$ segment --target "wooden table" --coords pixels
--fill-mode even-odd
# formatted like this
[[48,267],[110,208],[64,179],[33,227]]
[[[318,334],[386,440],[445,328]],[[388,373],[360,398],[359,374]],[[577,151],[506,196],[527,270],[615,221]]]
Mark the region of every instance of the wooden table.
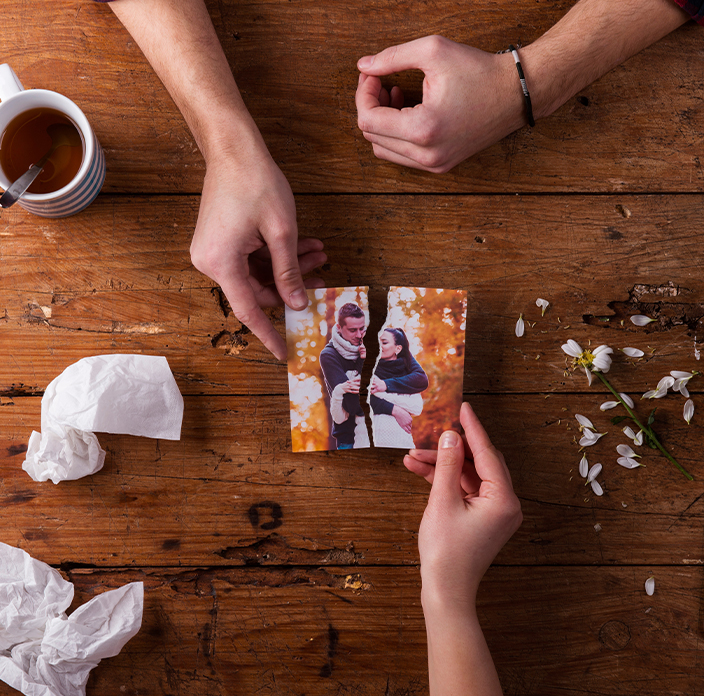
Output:
[[[647,450],[644,468],[630,472],[616,465],[615,444],[628,441],[597,407],[607,398],[604,387],[566,373],[562,342],[642,347],[647,357],[635,363],[617,352],[610,376],[617,389],[638,397],[672,369],[702,369],[694,350],[704,350],[702,259],[702,32],[688,25],[598,81],[533,129],[522,130],[441,177],[378,162],[355,126],[356,58],[384,47],[434,32],[493,51],[538,37],[572,5],[571,0],[472,3],[390,1],[356,4],[302,0],[212,0],[208,6],[245,99],[296,195],[300,234],[323,238],[330,259],[320,274],[328,286],[370,284],[372,312],[383,313],[387,285],[467,288],[469,297],[465,391],[509,464],[526,519],[483,581],[478,610],[507,695],[701,693],[704,493],[702,376],[689,383],[697,411],[688,428],[680,395],[658,401],[657,424],[664,443],[696,477],[689,483],[663,458]],[[108,173],[104,192],[89,209],[73,218],[44,221],[16,207],[0,213],[0,539],[58,568],[77,586],[74,607],[110,588],[141,579],[146,590],[143,629],[116,658],[104,661],[90,676],[88,694],[250,694],[396,696],[428,693],[416,540],[429,487],[406,472],[396,451],[291,454],[286,372],[234,318],[214,284],[190,265],[189,248],[205,166],[183,120],[132,40],[107,7],[82,0],[46,4],[7,0],[0,5],[4,61],[11,64],[27,87],[55,88],[82,106],[107,153]],[[20,468],[30,432],[40,426],[40,399],[49,381],[83,356],[119,352],[166,355],[186,401],[181,442],[100,434],[108,458],[101,473],[75,482],[35,484]],[[587,452],[590,463],[603,462],[604,497],[596,497],[579,477],[576,413],[586,414],[606,436]],[[646,313],[657,321],[638,329],[627,318]],[[516,339],[514,327],[520,313],[529,321],[525,336]],[[534,303],[539,296],[552,303],[543,319]],[[647,597],[643,582],[654,574],[656,595]],[[272,311],[277,327],[283,330],[283,312]],[[647,415],[652,403],[639,402],[637,412]]]

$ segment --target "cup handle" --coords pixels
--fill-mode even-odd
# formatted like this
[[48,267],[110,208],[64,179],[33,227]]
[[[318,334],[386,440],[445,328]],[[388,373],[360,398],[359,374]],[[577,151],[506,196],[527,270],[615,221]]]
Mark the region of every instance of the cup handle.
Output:
[[24,87],[17,76],[8,64],[0,64],[0,101],[4,101],[8,98],[21,91],[24,91]]

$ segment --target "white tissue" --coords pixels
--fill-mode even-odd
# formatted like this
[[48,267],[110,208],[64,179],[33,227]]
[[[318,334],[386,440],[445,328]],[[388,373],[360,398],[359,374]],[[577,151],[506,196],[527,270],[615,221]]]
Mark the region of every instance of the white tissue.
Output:
[[23,550],[0,543],[0,679],[27,696],[83,696],[89,673],[102,659],[117,655],[128,640],[138,632],[141,626],[143,607],[143,584],[138,582],[98,595],[68,616],[64,613],[73,600],[73,585],[48,565],[32,558]]
[[94,432],[125,434],[172,440],[179,440],[183,413],[183,400],[165,357],[130,354],[115,354],[84,358],[71,365],[48,385],[41,403],[41,433],[32,432],[23,468],[34,481],[52,481],[73,480],[95,473],[103,467],[105,455]]

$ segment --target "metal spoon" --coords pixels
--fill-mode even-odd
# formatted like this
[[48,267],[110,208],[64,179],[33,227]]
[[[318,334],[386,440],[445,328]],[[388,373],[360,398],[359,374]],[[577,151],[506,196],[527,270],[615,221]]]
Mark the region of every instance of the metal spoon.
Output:
[[35,164],[34,164],[10,186],[0,198],[0,208],[9,208],[25,193],[40,173],[55,150],[62,146],[80,146],[81,142],[80,137],[76,129],[66,124],[56,123],[48,126],[47,131],[52,140],[52,145],[48,152]]

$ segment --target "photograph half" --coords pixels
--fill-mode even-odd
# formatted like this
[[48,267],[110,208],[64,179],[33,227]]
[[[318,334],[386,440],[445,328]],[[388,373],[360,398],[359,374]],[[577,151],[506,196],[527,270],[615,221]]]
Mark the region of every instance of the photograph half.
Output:
[[374,445],[378,447],[436,449],[439,435],[446,429],[460,430],[459,415],[463,391],[467,295],[464,290],[391,286],[388,295],[387,317],[379,336],[379,354],[368,390]]
[[368,299],[368,286],[307,290],[309,302],[305,310],[297,311],[285,307],[292,448],[294,452],[366,448],[370,446],[368,431],[359,396],[361,385],[361,373],[366,354],[364,339],[369,322]]

